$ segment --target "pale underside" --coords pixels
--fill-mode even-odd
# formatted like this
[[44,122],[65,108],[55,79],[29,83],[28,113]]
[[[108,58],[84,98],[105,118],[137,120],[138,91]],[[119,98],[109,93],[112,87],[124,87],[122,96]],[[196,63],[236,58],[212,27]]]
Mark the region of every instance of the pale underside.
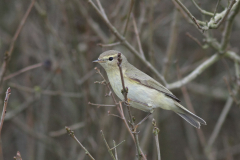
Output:
[[[126,76],[125,71],[124,73],[124,78],[125,86],[128,87],[128,94],[127,96],[129,100],[130,105],[135,108],[142,110],[146,112],[149,112],[155,108],[161,108],[163,109],[177,111],[178,108],[174,103],[175,100],[165,95],[164,93],[152,88],[142,85],[141,83]],[[111,85],[116,95],[122,100],[124,100],[124,98],[121,92],[122,88],[120,76],[120,72],[114,72],[116,73],[111,73],[111,76],[108,76]],[[168,91],[170,92],[169,94],[172,92]]]

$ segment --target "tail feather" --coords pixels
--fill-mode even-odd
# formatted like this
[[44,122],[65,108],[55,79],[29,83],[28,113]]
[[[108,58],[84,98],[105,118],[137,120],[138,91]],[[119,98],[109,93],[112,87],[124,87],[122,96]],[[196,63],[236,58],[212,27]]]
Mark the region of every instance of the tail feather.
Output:
[[178,113],[176,113],[189,123],[193,126],[199,129],[200,129],[201,124],[190,116],[185,114]]
[[197,116],[191,112],[189,111],[184,107],[178,103],[176,101],[175,105],[176,103],[176,106],[178,106],[180,110],[179,111],[175,111],[175,113],[176,113],[189,123],[195,127],[199,129],[201,125],[201,124],[206,125],[206,122],[201,118]]

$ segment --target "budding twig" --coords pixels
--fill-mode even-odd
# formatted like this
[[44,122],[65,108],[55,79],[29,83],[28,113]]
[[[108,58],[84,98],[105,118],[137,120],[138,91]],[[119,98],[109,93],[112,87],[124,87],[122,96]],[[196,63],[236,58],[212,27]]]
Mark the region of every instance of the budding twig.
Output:
[[70,128],[66,126],[65,128],[68,134],[85,150],[86,155],[87,155],[93,160],[95,160],[89,152],[81,143],[76,137],[74,134],[74,133]]
[[155,139],[157,150],[158,156],[158,160],[161,160],[160,148],[159,143],[158,135],[160,131],[159,128],[157,128],[155,119],[153,117],[152,124],[154,128],[153,127],[153,132]]

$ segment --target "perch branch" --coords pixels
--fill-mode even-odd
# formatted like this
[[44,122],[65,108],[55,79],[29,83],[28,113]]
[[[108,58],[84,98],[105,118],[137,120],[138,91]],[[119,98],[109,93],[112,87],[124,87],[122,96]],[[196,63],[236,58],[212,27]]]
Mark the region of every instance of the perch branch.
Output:
[[[127,96],[128,92],[128,88],[126,87],[125,86],[122,70],[121,64],[122,62],[121,53],[118,53],[118,62],[117,64],[119,68],[121,79],[123,90],[122,88],[122,93],[124,97],[125,101],[128,111],[131,125],[132,125],[132,129],[136,128],[135,127],[135,126],[132,114],[130,110],[130,103],[129,105]],[[137,133],[133,133],[135,139],[135,143],[138,154],[138,159],[140,160],[140,155],[146,159],[145,156],[142,151],[141,151],[139,142]]]

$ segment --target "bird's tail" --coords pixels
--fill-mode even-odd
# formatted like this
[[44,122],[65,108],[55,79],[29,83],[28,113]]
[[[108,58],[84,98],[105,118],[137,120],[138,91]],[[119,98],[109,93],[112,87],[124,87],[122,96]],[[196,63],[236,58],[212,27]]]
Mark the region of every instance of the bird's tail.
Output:
[[199,129],[200,129],[201,124],[206,125],[206,123],[203,119],[199,117],[187,110],[187,109],[177,102],[175,102],[175,104],[178,108],[178,110],[174,112],[176,113],[189,123],[193,126]]

